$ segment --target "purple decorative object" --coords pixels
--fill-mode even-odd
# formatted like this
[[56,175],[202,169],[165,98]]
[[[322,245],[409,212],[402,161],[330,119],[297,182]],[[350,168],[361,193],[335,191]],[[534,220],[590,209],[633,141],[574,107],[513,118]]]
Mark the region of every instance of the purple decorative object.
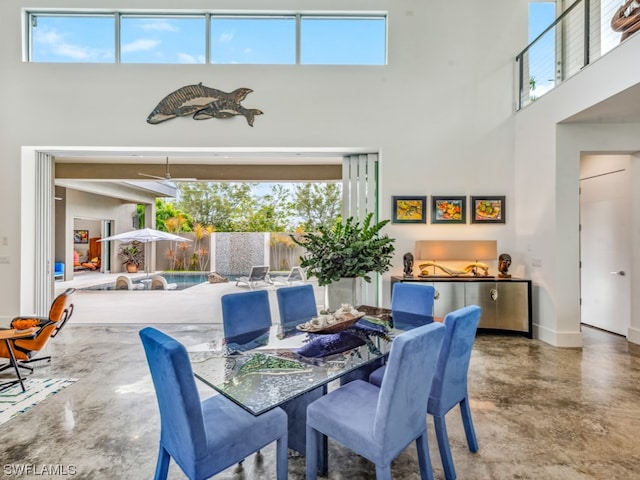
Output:
[[344,352],[360,346],[365,345],[365,341],[357,336],[347,331],[343,331],[338,333],[321,335],[309,334],[311,339],[308,343],[296,350],[299,355],[309,358],[320,358]]

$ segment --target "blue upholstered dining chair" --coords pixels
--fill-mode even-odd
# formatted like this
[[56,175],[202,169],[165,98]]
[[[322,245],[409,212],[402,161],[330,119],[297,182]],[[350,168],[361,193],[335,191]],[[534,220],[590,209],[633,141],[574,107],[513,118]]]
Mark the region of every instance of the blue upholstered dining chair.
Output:
[[[474,304],[447,314],[444,320],[446,334],[437,363],[436,371],[428,402],[427,412],[433,415],[439,449],[446,480],[454,480],[456,475],[451,453],[445,420],[446,413],[459,404],[462,416],[463,424],[469,450],[477,453],[478,444],[473,425],[469,403],[467,387],[467,374],[472,350],[482,309]],[[380,385],[386,368],[382,367],[371,373],[370,382],[376,385]]]
[[187,352],[182,343],[151,327],[146,327],[139,332],[144,347],[155,389],[160,411],[161,423],[160,446],[155,475],[155,480],[166,479],[171,457],[190,480],[209,478],[236,463],[272,442],[277,440],[277,480],[287,479],[287,416],[283,410],[276,408],[256,417],[244,410],[222,395],[215,395],[201,402]]
[[294,327],[299,324],[307,321],[318,315],[313,286],[309,284],[304,285],[279,288],[276,292],[279,310],[280,322],[283,327]]
[[405,332],[393,340],[387,365],[387,372],[380,387],[362,380],[355,380],[312,402],[307,409],[307,451],[306,480],[315,480],[317,475],[317,445],[322,435],[327,435],[362,456],[375,463],[377,480],[391,479],[390,463],[412,442],[416,441],[421,479],[434,479],[428,449],[425,420],[427,405],[426,399],[430,391],[436,362],[444,336],[445,327],[439,323],[432,323]]
[[433,286],[409,282],[398,282],[393,285],[391,304],[391,314],[394,326],[404,328],[417,326],[431,322],[433,317],[434,299],[435,290]]
[[221,301],[224,335],[227,341],[240,344],[246,344],[261,335],[271,327],[272,323],[268,294],[266,290],[257,290],[238,293],[225,294],[221,297]]

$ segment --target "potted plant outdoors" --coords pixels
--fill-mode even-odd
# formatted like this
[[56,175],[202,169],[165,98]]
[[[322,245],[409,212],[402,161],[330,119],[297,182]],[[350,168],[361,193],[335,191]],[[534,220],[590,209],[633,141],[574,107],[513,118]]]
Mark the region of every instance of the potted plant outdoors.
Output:
[[360,223],[351,216],[343,223],[338,222],[332,227],[320,226],[317,232],[303,234],[297,238],[293,235],[291,237],[295,243],[305,248],[305,252],[300,258],[300,266],[306,269],[307,275],[316,277],[320,286],[327,285],[327,296],[326,307],[333,311],[345,303],[355,306],[360,303],[361,280],[371,283],[371,273],[384,273],[390,269],[392,256],[395,249],[392,239],[387,235],[381,235],[380,231],[390,220],[384,220],[373,224],[373,213],[369,213]]
[[121,264],[126,265],[128,273],[135,273],[144,261],[144,251],[142,243],[137,241],[134,241],[129,244],[124,244],[120,246],[119,256],[125,260]]

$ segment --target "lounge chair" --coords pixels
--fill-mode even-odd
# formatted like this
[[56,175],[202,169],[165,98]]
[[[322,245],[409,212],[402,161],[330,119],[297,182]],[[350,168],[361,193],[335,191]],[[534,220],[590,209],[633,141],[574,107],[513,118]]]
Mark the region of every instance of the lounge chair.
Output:
[[298,266],[291,269],[287,276],[278,276],[273,278],[273,282],[277,284],[281,284],[289,286],[298,283],[304,284],[306,281],[306,276],[303,269]]
[[116,279],[115,290],[130,290],[143,289],[145,285],[139,284],[134,284],[129,276],[120,275]]
[[270,267],[267,265],[260,266],[253,266],[248,276],[238,277],[236,280],[236,286],[242,285],[246,285],[251,289],[258,286],[272,285],[273,283],[269,275],[269,271]]
[[73,263],[74,267],[74,271],[93,270],[97,270],[99,267],[99,263],[97,264],[93,262],[85,261],[80,261],[79,253],[74,250]]
[[[46,345],[50,338],[54,338],[71,317],[73,312],[73,305],[72,301],[75,288],[69,288],[54,299],[47,317],[31,316],[25,316],[15,317],[11,322],[10,327],[19,330],[35,327],[39,327],[32,337],[10,340],[15,358],[18,367],[33,371],[27,364],[39,361],[51,362],[51,356],[47,355],[38,357],[36,356]],[[0,358],[11,358],[5,343],[0,343]],[[14,367],[11,362],[0,367],[0,371]]]
[[152,276],[151,283],[151,290],[173,290],[177,288],[177,283],[168,283],[164,277],[160,275]]

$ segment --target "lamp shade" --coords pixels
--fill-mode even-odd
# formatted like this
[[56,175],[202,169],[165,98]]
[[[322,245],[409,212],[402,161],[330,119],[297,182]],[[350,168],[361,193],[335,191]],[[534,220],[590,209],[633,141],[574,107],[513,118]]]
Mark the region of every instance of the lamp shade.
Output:
[[493,260],[497,259],[497,240],[424,240],[422,241],[416,241],[415,248],[416,259],[423,260]]

